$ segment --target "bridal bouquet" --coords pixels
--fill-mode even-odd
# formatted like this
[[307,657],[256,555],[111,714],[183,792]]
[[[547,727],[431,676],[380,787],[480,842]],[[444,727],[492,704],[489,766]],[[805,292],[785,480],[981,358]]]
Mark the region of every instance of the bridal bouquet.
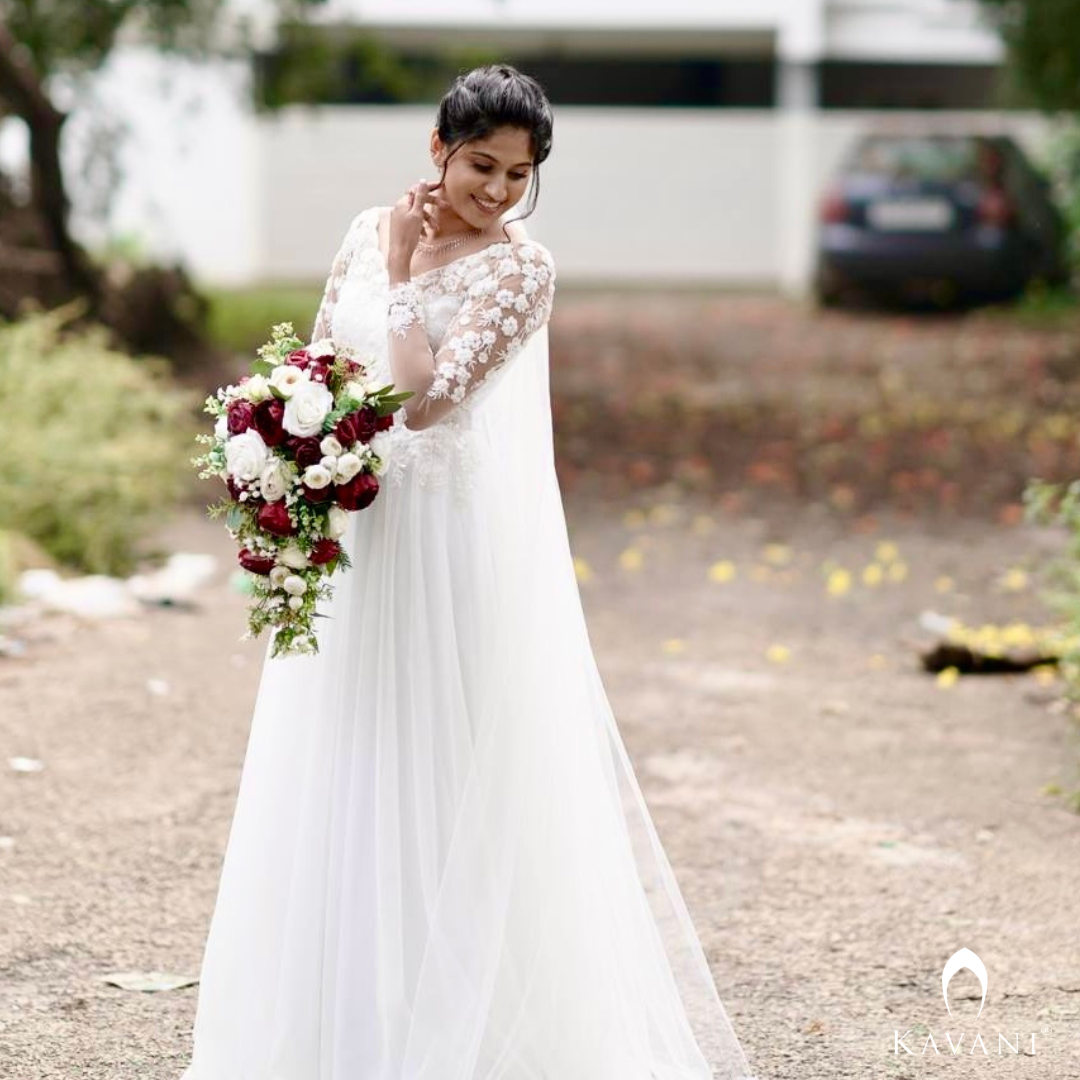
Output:
[[351,565],[340,541],[346,530],[349,512],[367,508],[380,491],[378,477],[385,472],[392,415],[411,393],[392,393],[392,385],[375,388],[366,381],[366,369],[354,354],[325,338],[304,346],[289,322],[273,326],[271,340],[259,348],[248,375],[208,397],[203,410],[216,418],[214,433],[195,436],[208,449],[192,460],[201,478],[222,478],[229,493],[207,509],[212,518],[225,514],[227,531],[240,545],[238,564],[251,574],[253,600],[249,613],[248,639],[272,627],[272,656],[318,653],[314,624],[317,602],[333,595],[328,579],[338,567]]

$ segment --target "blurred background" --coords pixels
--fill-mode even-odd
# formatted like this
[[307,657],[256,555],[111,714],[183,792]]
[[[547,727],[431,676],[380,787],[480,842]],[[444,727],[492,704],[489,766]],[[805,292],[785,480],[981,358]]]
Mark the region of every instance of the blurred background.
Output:
[[[559,0],[129,0],[60,0],[48,5],[0,0],[0,393],[14,454],[0,467],[1,591],[31,557],[85,572],[130,573],[164,507],[205,502],[187,459],[204,394],[242,373],[272,324],[288,320],[308,335],[332,256],[357,210],[391,202],[431,165],[426,151],[437,101],[454,75],[479,63],[508,60],[541,80],[557,111],[555,151],[541,171],[542,195],[528,228],[556,253],[561,291],[552,330],[553,404],[563,491],[593,500],[695,496],[738,513],[795,503],[853,523],[879,511],[1018,523],[1038,481],[1068,482],[1080,471],[1080,362],[1074,284],[1080,229],[1080,5],[1054,0],[758,0],[672,0],[667,5]],[[65,492],[51,447],[62,444],[98,463]],[[57,390],[93,370],[96,406]]]
[[554,145],[528,231],[553,251],[559,279],[550,334],[556,460],[588,622],[606,684],[740,1036],[763,1077],[880,1075],[897,1024],[950,1023],[939,998],[944,960],[967,944],[992,970],[989,1027],[1054,1034],[1023,1062],[1025,1078],[1074,1076],[1077,1053],[1058,1018],[1076,1018],[1080,781],[1080,158],[1080,0],[0,0],[0,746],[0,958],[0,1073],[17,1077],[175,1077],[186,1062],[195,980],[266,642],[239,643],[247,602],[233,542],[204,511],[223,489],[191,468],[206,395],[244,373],[275,323],[309,335],[331,261],[352,217],[431,175],[428,142],[438,100],[457,72],[499,60],[538,77],[555,107]]

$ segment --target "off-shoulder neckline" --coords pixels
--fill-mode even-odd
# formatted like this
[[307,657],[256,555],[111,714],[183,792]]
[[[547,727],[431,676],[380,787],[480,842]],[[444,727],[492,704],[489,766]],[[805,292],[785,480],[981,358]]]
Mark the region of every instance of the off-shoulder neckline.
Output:
[[[522,240],[496,241],[484,247],[460,256],[448,262],[411,275],[410,280],[414,281],[447,269],[470,258],[490,252],[497,248],[511,248],[516,244],[539,244],[533,238],[529,237]],[[378,223],[382,207],[376,206],[371,208],[372,216],[370,220],[371,235],[374,249],[384,273],[389,273],[388,262],[379,244]]]

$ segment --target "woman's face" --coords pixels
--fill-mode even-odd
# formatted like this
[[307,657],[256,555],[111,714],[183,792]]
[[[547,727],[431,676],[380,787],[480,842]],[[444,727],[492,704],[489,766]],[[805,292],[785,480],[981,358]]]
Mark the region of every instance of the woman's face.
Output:
[[[455,149],[449,159],[442,187],[437,190],[450,205],[439,212],[440,227],[452,222],[454,214],[470,228],[485,229],[524,197],[533,170],[529,132],[524,128],[500,127],[484,137],[470,141]],[[448,156],[448,148],[433,130],[431,145],[432,154],[440,169]]]

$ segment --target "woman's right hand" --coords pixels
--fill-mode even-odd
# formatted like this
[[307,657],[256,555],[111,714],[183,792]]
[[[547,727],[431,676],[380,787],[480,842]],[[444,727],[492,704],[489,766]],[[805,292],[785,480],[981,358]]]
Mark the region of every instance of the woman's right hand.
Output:
[[422,180],[410,188],[391,209],[388,261],[392,271],[399,275],[404,272],[403,281],[411,276],[410,268],[413,254],[429,218],[429,202],[435,198],[431,193],[426,181]]

